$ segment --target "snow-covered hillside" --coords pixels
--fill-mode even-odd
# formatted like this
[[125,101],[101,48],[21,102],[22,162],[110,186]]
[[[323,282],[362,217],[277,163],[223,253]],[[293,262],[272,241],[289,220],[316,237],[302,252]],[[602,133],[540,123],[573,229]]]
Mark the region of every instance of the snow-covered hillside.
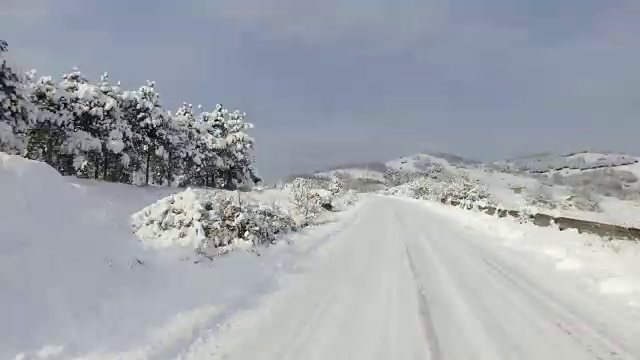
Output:
[[[44,359],[48,353],[53,359],[67,359],[91,353],[120,353],[112,359],[145,359],[170,354],[205,328],[211,328],[231,309],[244,306],[258,294],[277,285],[277,275],[290,268],[292,259],[337,227],[338,222],[314,231],[313,239],[305,232],[282,239],[306,238],[307,242],[295,242],[296,246],[275,246],[262,249],[260,258],[252,253],[240,252],[209,262],[194,264],[193,249],[175,248],[157,251],[144,247],[132,232],[130,215],[176,191],[176,189],[141,187],[64,177],[46,164],[0,153],[0,328],[0,359]],[[289,201],[281,190],[270,190],[250,195],[270,202]],[[349,216],[347,211],[335,216]],[[138,347],[142,343],[154,348]]]
[[412,173],[430,172],[438,168],[450,173],[457,173],[458,169],[463,168],[474,168],[482,163],[477,161],[463,158],[455,155],[433,152],[435,153],[420,153],[391,160],[384,163],[357,164],[338,167],[331,170],[318,172],[314,175],[323,176],[333,176],[333,175],[358,179],[370,179],[378,181],[386,181],[385,174],[388,172],[398,171]]
[[[524,208],[554,215],[600,222],[640,227],[640,164],[637,157],[623,154],[590,152],[579,152],[563,155],[541,154],[499,162],[483,163],[448,154],[434,152],[403,157],[384,163],[384,167],[378,166],[373,169],[355,166],[318,173],[317,175],[334,175],[359,179],[372,179],[385,183],[389,188],[398,185],[398,178],[408,181],[412,176],[400,176],[396,174],[422,174],[437,169],[442,172],[441,178],[456,176],[463,172],[478,180],[489,189],[494,199],[502,206],[516,210]],[[388,174],[396,173],[395,177]]]
[[545,173],[563,170],[587,170],[610,167],[615,167],[634,164],[639,162],[637,157],[629,155],[613,153],[605,153],[584,151],[564,155],[544,154],[512,159],[505,161],[492,163],[492,165],[503,171],[512,172]]

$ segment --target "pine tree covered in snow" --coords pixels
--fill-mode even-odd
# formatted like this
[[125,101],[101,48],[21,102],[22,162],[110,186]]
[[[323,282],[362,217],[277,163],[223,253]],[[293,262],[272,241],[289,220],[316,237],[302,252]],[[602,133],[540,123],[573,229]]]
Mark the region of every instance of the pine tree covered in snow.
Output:
[[60,171],[63,171],[62,158],[62,146],[67,139],[68,134],[72,129],[70,118],[66,112],[65,95],[56,82],[49,76],[43,76],[30,84],[30,89],[29,98],[33,105],[37,114],[29,131],[27,151],[26,156],[31,159],[43,161]]
[[[163,107],[154,82],[149,82],[135,90],[123,91],[118,83],[112,85],[106,72],[97,82],[92,82],[77,69],[63,75],[59,82],[48,76],[35,77],[35,71],[24,77],[18,74],[0,57],[0,151],[22,154],[31,159],[44,161],[64,174],[104,180],[138,184],[197,186],[231,189],[261,181],[253,169],[253,138],[247,133],[254,126],[245,121],[246,114],[239,111],[231,111],[217,104],[212,112],[194,111],[193,106],[184,103],[173,115]],[[0,56],[7,51],[7,43],[0,40]]]
[[148,81],[146,85],[134,91],[128,91],[124,93],[122,103],[123,115],[131,128],[132,135],[131,144],[128,155],[129,159],[128,163],[133,173],[144,172],[144,183],[148,185],[154,173],[157,184],[163,178],[165,167],[167,139],[171,124],[171,117],[163,108],[159,100],[159,95],[155,88],[155,82]]
[[7,62],[2,55],[8,51],[8,45],[6,41],[0,40],[0,150],[13,153],[22,153],[26,145],[26,136],[30,123],[30,119],[29,102],[25,95],[25,79],[18,74]]

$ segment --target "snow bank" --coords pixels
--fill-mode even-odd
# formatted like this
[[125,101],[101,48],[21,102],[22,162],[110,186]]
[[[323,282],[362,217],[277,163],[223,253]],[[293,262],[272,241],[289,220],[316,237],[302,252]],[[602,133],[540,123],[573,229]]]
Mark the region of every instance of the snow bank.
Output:
[[[3,320],[0,326],[0,358],[7,358],[2,350],[10,348],[9,344],[24,345],[23,341],[46,334],[70,335],[79,330],[71,324],[74,318],[83,317],[98,310],[99,305],[86,300],[89,293],[92,298],[109,299],[113,293],[131,284],[117,282],[117,274],[127,273],[133,268],[140,265],[136,260],[140,254],[135,243],[112,222],[112,215],[107,212],[102,201],[84,196],[53,169],[45,164],[5,154],[0,152],[0,218],[2,222],[0,229],[0,297],[2,301],[0,316]],[[54,324],[60,328],[49,328]]]
[[460,225],[475,234],[479,233],[487,235],[486,239],[501,239],[501,245],[521,251],[536,254],[548,264],[558,271],[576,273],[594,291],[607,295],[616,295],[629,304],[640,304],[640,244],[631,241],[619,240],[610,241],[594,235],[580,234],[573,230],[560,231],[555,228],[545,228],[526,223],[520,224],[514,219],[492,217],[484,214],[466,211],[452,207],[431,203],[422,203],[431,209],[457,221]]
[[[193,250],[153,251],[145,248],[131,230],[131,214],[171,194],[175,189],[140,187],[64,177],[45,164],[0,152],[0,359],[36,359],[42,354],[56,359],[99,358],[101,353],[117,354],[110,358],[172,358],[175,350],[193,341],[206,329],[214,328],[221,315],[230,313],[276,286],[279,275],[292,269],[301,252],[312,251],[318,240],[330,235],[328,231],[343,223],[338,222],[313,232],[294,235],[305,239],[294,246],[274,246],[261,250],[261,257],[245,252],[238,252],[212,263],[194,264]],[[254,194],[265,202],[288,202],[287,194],[280,190],[266,191]],[[163,353],[149,353],[139,344],[151,344]],[[242,203],[254,195],[242,193]]]

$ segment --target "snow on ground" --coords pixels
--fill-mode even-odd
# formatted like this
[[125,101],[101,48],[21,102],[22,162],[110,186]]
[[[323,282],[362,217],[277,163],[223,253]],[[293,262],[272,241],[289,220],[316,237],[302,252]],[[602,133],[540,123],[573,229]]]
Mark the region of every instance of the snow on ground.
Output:
[[[294,260],[312,250],[345,222],[337,221],[328,226],[292,235],[287,239],[299,239],[296,246],[276,246],[263,249],[260,257],[250,253],[237,252],[211,262],[197,264],[186,260],[189,254],[178,250],[158,252],[144,249],[132,232],[130,214],[177,190],[171,189],[110,184],[61,176],[46,164],[0,153],[0,248],[0,359],[17,359],[72,358],[87,355],[89,359],[127,359],[168,358],[205,329],[211,328],[227,314],[250,303],[257,295],[276,286],[279,274],[294,270]],[[282,202],[285,197],[272,189],[256,196]],[[339,220],[349,216],[350,212],[333,214]]]
[[546,265],[559,271],[572,273],[593,291],[608,295],[615,295],[629,305],[640,308],[640,246],[637,242],[626,240],[607,241],[595,235],[587,234],[579,234],[573,230],[560,231],[556,228],[539,227],[529,223],[521,224],[510,218],[498,218],[484,214],[428,202],[418,202],[430,210],[446,216],[453,220],[470,234],[484,234],[492,240],[509,248],[533,254],[538,257],[543,258]]
[[[574,195],[576,191],[587,193],[601,206],[599,212],[567,208],[549,209],[538,207],[538,211],[555,216],[562,216],[591,221],[635,227],[640,227],[640,163],[632,163],[638,159],[631,155],[589,152],[581,152],[563,156],[547,155],[513,160],[503,163],[507,165],[529,167],[533,169],[545,169],[544,173],[536,174],[537,178],[532,174],[520,172],[515,173],[498,171],[501,167],[495,164],[482,164],[447,154],[433,155],[424,153],[407,156],[390,161],[385,164],[387,168],[411,173],[425,170],[434,164],[440,165],[449,174],[456,174],[463,170],[488,187],[495,199],[504,207],[517,210],[526,205],[527,198],[544,192],[557,204],[566,203],[567,197]],[[619,172],[609,177],[599,177],[599,181],[604,182],[602,191],[607,191],[606,187],[611,187],[611,193],[625,194],[630,198],[623,200],[588,188],[574,187],[569,184],[555,184],[553,177],[583,176],[586,178],[572,179],[573,183],[580,184],[584,181],[596,182],[590,176],[609,169]],[[359,168],[351,168],[322,173],[328,175],[345,172],[355,178],[369,178],[384,182],[384,172]],[[577,168],[566,168],[555,170],[559,166],[572,166]],[[609,164],[612,168],[601,168]]]
[[[574,190],[567,186],[557,185],[549,186],[532,177],[500,172],[485,171],[484,168],[466,170],[473,178],[477,179],[488,188],[491,193],[501,206],[511,209],[518,210],[525,205],[527,197],[544,192],[555,202],[559,204],[566,201],[567,197],[573,194]],[[640,201],[623,200],[612,197],[595,194],[591,194],[601,208],[601,212],[588,211],[573,209],[546,209],[539,207],[539,212],[554,216],[561,216],[590,221],[634,227],[640,227]]]
[[[309,229],[284,239],[275,246],[260,249],[260,255],[238,251],[210,262],[194,264],[183,250],[157,251],[144,249],[131,232],[130,214],[173,190],[140,188],[63,178],[45,164],[0,154],[0,247],[0,359],[37,359],[134,360],[155,359],[409,359],[467,359],[477,355],[487,359],[582,359],[594,357],[605,359],[630,359],[640,357],[640,258],[640,246],[631,242],[603,242],[595,237],[536,227],[434,203],[368,195],[354,210],[336,214],[331,225]],[[283,194],[275,190],[246,195],[283,200]]]
[[[546,247],[543,239],[526,227],[518,228],[525,234],[533,234],[531,239],[517,233],[515,228],[498,226],[489,221],[474,220],[474,213],[432,203],[370,196],[355,218],[334,240],[323,245],[303,272],[287,276],[285,286],[261,299],[255,306],[231,317],[218,328],[205,334],[191,345],[179,359],[278,360],[311,359],[561,359],[636,359],[640,354],[640,315],[618,301],[630,296],[628,279],[618,277],[610,257],[600,250],[590,257],[559,255],[567,246]],[[600,275],[597,290],[586,285],[582,275],[596,273],[602,269],[607,272]],[[503,245],[508,241],[515,242],[524,237],[537,251],[523,251],[518,247]],[[633,271],[638,266],[624,260],[626,270]]]

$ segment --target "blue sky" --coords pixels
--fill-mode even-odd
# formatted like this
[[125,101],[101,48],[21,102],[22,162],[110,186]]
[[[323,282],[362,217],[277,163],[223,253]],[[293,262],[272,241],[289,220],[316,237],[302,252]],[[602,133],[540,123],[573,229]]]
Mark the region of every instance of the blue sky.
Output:
[[482,159],[495,159],[545,150],[562,151],[589,148],[640,153],[640,31],[640,3],[636,0],[220,0],[145,1],[107,0],[3,0],[0,16],[0,38],[6,38],[15,59],[42,74],[58,75],[76,65],[92,77],[108,70],[113,80],[121,80],[125,86],[136,87],[147,79],[156,80],[167,108],[174,109],[184,101],[211,107],[217,102],[246,111],[256,126],[257,159],[260,172],[269,177],[356,161],[384,160],[430,148]]

